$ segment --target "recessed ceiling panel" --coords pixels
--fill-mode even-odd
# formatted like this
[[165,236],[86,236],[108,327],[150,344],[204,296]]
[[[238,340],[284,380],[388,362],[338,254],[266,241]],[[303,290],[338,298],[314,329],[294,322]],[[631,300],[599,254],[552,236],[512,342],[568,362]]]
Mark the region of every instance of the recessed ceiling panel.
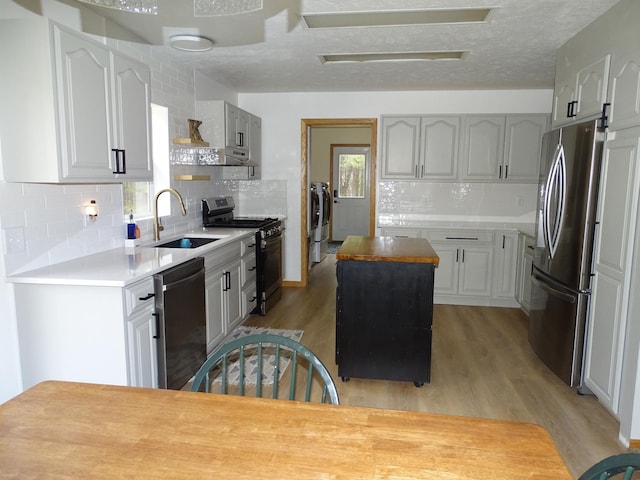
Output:
[[319,28],[344,28],[355,27],[388,26],[464,23],[474,23],[485,22],[492,9],[488,8],[480,9],[463,9],[447,10],[443,9],[433,10],[412,10],[369,12],[337,13],[307,14],[301,15],[308,29]]
[[322,63],[333,63],[344,62],[348,63],[357,62],[389,62],[412,61],[454,60],[462,60],[467,52],[463,51],[442,51],[440,52],[400,52],[378,53],[342,54],[328,54],[319,56]]

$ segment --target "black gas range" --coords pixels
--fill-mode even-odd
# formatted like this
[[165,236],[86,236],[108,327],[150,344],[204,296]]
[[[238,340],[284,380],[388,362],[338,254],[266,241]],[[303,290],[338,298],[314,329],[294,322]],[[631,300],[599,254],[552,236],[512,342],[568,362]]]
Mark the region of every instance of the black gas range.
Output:
[[274,218],[263,218],[235,217],[233,213],[235,206],[232,196],[216,196],[203,199],[202,206],[203,226],[219,228],[245,228],[256,229],[256,247],[257,305],[253,313],[264,315],[280,299],[282,292],[282,233],[284,228],[281,220]]
[[217,197],[208,197],[202,200],[203,227],[231,228],[253,228],[260,229],[263,238],[281,234],[283,229],[282,221],[276,218],[269,218],[236,217],[233,212],[235,205],[232,197],[228,196],[221,196]]

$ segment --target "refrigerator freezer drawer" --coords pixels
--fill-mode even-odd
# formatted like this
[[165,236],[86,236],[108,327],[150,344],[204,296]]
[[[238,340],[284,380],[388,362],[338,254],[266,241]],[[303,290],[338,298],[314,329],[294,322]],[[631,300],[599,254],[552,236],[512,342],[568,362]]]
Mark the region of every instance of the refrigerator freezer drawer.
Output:
[[560,288],[534,273],[532,280],[532,292],[529,324],[529,341],[533,349],[545,364],[568,385],[576,387],[581,386],[581,379],[585,325],[589,294],[573,292]]

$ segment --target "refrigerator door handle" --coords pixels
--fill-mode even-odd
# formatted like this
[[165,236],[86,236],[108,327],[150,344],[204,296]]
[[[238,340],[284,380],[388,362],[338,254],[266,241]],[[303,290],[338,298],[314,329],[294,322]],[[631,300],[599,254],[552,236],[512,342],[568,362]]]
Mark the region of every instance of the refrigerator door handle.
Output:
[[577,303],[577,295],[570,294],[562,291],[556,288],[555,289],[551,282],[550,284],[548,279],[544,277],[533,271],[532,274],[533,280],[544,290],[548,293],[569,303],[573,304]]
[[[556,252],[561,231],[562,219],[564,215],[565,208],[566,186],[566,165],[564,149],[560,143],[555,151],[553,163],[546,181],[545,192],[542,215],[543,215],[543,226],[544,240],[549,251],[550,258],[554,257]],[[554,212],[551,211],[552,205],[552,201],[555,197]],[[550,217],[553,212],[553,218]]]

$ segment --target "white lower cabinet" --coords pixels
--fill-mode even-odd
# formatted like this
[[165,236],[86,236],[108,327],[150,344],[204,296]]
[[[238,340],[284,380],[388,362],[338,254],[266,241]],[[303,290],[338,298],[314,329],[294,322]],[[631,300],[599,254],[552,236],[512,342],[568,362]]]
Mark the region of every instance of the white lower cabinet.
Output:
[[43,381],[52,379],[92,383],[153,387],[157,386],[154,306],[152,278],[148,277],[126,287],[42,284],[15,284],[16,315],[19,320],[18,334],[23,385],[25,389]]
[[397,238],[421,238],[421,229],[403,228],[383,228],[381,232],[383,236],[387,236]]
[[531,280],[531,274],[533,262],[533,257],[535,245],[535,239],[527,234],[519,234],[517,261],[516,299],[524,312],[528,314],[530,310],[532,281]]
[[[254,234],[248,236],[205,255],[205,295],[207,326],[207,352],[211,353],[222,340],[227,335],[249,315],[248,305],[245,301],[248,287],[246,268],[255,267],[255,239]],[[254,261],[251,265],[251,252],[242,257],[241,252],[246,251],[248,245],[252,245]],[[249,277],[249,282],[253,281],[255,286],[255,268],[253,272],[253,278]],[[255,303],[255,290],[251,298]]]
[[153,278],[149,277],[124,289],[127,318],[127,330],[130,378],[130,383],[136,386],[152,388],[158,388],[157,336],[158,336],[154,305],[154,293]]
[[495,235],[494,284],[494,296],[504,298],[514,298],[516,291],[517,256],[518,252],[518,236],[517,232],[507,231],[502,232],[498,231]]
[[487,231],[459,230],[425,230],[422,235],[429,240],[441,260],[435,273],[434,294],[434,303],[464,303],[476,301],[481,298],[480,304],[489,304],[488,300],[492,296],[493,252],[493,232]]
[[518,258],[518,234],[516,230],[469,229],[437,228],[433,229],[410,227],[385,227],[381,229],[381,235],[399,238],[424,238],[429,241],[439,257],[439,264],[435,271],[434,288],[434,303],[447,304],[501,306],[506,307],[517,307],[516,294]]

